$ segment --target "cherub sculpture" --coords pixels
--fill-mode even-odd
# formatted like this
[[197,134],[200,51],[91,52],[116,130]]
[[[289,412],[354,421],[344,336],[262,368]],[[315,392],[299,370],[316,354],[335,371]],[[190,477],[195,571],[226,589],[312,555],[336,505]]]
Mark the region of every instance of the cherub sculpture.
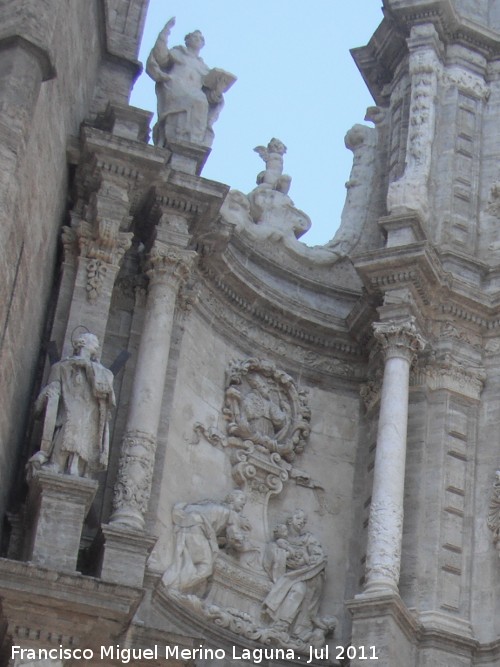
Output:
[[257,185],[267,187],[287,195],[291,182],[291,178],[288,174],[283,174],[283,157],[287,150],[286,146],[278,139],[272,138],[266,147],[262,146],[257,146],[254,150],[262,158],[266,165],[266,169],[257,175]]

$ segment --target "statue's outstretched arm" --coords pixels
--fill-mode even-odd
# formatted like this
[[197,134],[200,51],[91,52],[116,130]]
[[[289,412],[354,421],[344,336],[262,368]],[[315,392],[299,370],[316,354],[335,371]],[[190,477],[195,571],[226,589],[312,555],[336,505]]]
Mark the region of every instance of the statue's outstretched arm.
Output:
[[171,59],[170,52],[168,48],[168,38],[172,28],[175,24],[175,17],[172,17],[166,24],[159,34],[152,50],[148,58],[146,66],[146,71],[151,78],[157,82],[165,79],[166,74],[163,70],[169,65]]

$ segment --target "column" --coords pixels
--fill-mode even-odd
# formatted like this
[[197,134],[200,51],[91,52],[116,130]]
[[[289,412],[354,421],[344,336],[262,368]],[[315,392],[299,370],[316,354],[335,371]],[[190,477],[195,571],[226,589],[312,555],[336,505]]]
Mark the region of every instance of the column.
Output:
[[374,327],[376,339],[381,343],[385,359],[378,429],[374,476],[368,533],[365,593],[397,592],[400,570],[403,516],[404,487],[410,366],[414,357],[425,345],[422,337],[418,334],[412,317],[400,322],[375,323]]
[[191,264],[196,253],[182,248],[169,246],[162,242],[156,241],[150,254],[149,287],[144,325],[139,348],[126,430],[123,441],[117,481],[114,493],[114,510],[109,524],[114,527],[121,526],[136,530],[143,530],[150,497],[157,438],[177,295],[180,286],[188,276]]

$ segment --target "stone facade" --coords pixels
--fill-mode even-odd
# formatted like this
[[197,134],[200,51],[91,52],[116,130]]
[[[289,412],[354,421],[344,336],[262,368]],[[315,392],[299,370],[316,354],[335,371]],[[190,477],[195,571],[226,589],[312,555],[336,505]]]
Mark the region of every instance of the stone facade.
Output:
[[266,136],[255,150],[265,163],[254,188],[245,193],[201,176],[225,94],[238,95],[233,74],[206,65],[198,55],[205,41],[198,30],[186,37],[186,47],[167,44],[172,19],[161,32],[146,66],[157,88],[159,116],[153,145],[148,143],[151,113],[127,105],[130,88],[141,67],[136,60],[147,0],[0,1],[2,58],[0,94],[0,196],[2,280],[0,510],[4,518],[0,567],[1,664],[76,664],[83,650],[86,664],[188,665],[270,664],[378,664],[390,667],[494,667],[500,660],[500,460],[498,439],[500,374],[499,305],[500,13],[494,0],[384,0],[384,18],[369,44],[352,53],[376,103],[365,116],[374,126],[356,124],[345,136],[354,159],[339,231],[327,245],[311,248],[299,241],[312,222],[291,200],[284,142]]

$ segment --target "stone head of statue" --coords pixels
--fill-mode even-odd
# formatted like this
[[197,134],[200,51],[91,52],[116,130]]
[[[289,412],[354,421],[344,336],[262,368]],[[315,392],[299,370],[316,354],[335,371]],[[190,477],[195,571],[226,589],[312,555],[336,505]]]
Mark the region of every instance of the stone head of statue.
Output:
[[225,503],[233,509],[234,511],[239,512],[242,510],[246,503],[247,499],[246,495],[243,491],[239,490],[234,490],[228,494],[225,499]]
[[205,40],[200,30],[196,30],[187,34],[185,37],[185,44],[187,48],[198,52],[202,49],[205,44]]
[[307,522],[307,516],[303,510],[297,509],[287,520],[287,525],[292,528],[299,533],[303,530]]
[[88,355],[92,361],[97,361],[100,349],[99,341],[96,335],[91,333],[83,333],[76,338],[73,342],[73,350],[75,355],[80,356],[83,354]]

